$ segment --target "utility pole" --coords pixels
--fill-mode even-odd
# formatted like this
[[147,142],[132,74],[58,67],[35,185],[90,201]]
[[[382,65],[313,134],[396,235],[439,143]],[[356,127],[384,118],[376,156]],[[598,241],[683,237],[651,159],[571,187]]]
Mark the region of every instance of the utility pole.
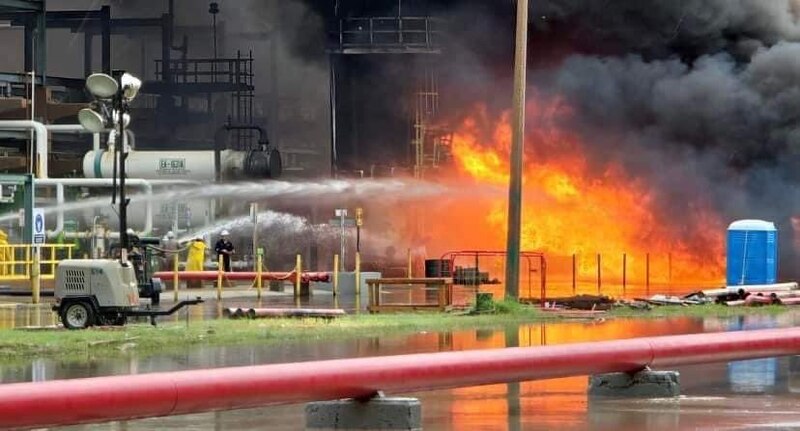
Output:
[[522,174],[524,147],[525,113],[526,70],[528,25],[528,0],[517,0],[517,13],[513,103],[512,144],[510,159],[510,177],[509,190],[506,269],[506,297],[515,299],[519,298],[519,277],[520,259],[522,192]]

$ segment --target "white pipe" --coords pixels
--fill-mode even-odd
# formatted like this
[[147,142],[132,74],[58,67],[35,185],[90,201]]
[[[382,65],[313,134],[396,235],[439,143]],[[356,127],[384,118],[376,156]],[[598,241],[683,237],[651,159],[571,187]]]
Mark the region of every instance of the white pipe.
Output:
[[0,130],[29,130],[34,131],[36,142],[36,155],[37,163],[35,171],[37,179],[44,179],[48,178],[48,133],[46,127],[40,122],[28,120],[9,120],[5,121],[0,121]]
[[96,151],[100,149],[100,133],[94,133],[87,130],[86,128],[79,124],[49,124],[45,126],[49,132],[54,133],[66,133],[87,134],[91,133],[93,136],[93,149]]
[[64,211],[60,209],[65,202],[64,195],[64,186],[61,182],[56,185],[56,199],[59,210],[57,214],[57,222],[55,230],[46,232],[47,238],[54,238],[63,231],[64,227],[64,219],[65,221]]
[[[67,186],[90,187],[109,187],[113,185],[113,179],[58,178],[59,179],[42,179],[35,182],[35,186],[51,186],[62,187]],[[153,230],[153,208],[152,199],[146,199],[145,218],[145,228],[138,234],[143,236],[147,235]],[[152,182],[144,179],[126,179],[126,185],[143,188],[148,197],[153,195],[153,191]],[[92,233],[65,233],[66,238],[84,238]],[[61,230],[63,230],[63,211],[59,208],[58,217],[61,223]],[[62,201],[63,199],[63,188],[62,190]],[[54,235],[58,235],[57,231]]]

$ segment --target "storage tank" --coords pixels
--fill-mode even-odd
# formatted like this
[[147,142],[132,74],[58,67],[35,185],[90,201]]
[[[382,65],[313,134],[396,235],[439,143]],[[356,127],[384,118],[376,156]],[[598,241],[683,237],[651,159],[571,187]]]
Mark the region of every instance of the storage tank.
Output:
[[741,220],[733,223],[728,227],[727,244],[727,286],[770,284],[777,283],[777,265],[778,259],[777,230],[774,223],[760,220]]
[[[216,168],[214,151],[145,151],[131,150],[126,159],[126,177],[131,178],[187,180],[212,182],[216,177]],[[280,155],[276,150],[272,149],[267,151],[244,151],[224,150],[220,152],[220,166],[222,177],[227,180],[244,179],[278,178],[282,169]],[[109,178],[113,176],[114,153],[106,150],[89,151],[83,158],[83,170],[85,178]]]

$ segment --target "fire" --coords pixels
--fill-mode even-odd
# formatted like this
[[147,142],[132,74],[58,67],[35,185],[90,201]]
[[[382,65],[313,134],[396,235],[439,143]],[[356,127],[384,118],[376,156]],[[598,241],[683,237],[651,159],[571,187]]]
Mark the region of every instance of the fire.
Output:
[[[523,182],[523,211],[522,246],[524,250],[546,252],[549,262],[569,260],[570,278],[572,254],[576,255],[578,278],[596,278],[599,253],[602,275],[620,278],[623,271],[629,282],[643,283],[647,276],[653,282],[699,285],[718,283],[723,279],[723,222],[699,196],[696,202],[689,202],[681,220],[671,220],[658,209],[658,192],[643,179],[630,176],[620,164],[612,162],[599,167],[589,161],[585,145],[577,135],[559,128],[556,120],[572,113],[559,100],[546,105],[529,102]],[[494,193],[477,193],[469,203],[451,202],[438,223],[429,223],[435,233],[428,239],[442,251],[468,247],[502,249],[505,243],[507,200],[506,189],[508,182],[511,128],[508,114],[494,121],[486,110],[479,108],[458,126],[452,140],[452,151],[455,163],[449,180],[479,190],[493,187]],[[448,236],[443,231],[459,229],[459,237]],[[550,268],[548,278],[560,276]]]

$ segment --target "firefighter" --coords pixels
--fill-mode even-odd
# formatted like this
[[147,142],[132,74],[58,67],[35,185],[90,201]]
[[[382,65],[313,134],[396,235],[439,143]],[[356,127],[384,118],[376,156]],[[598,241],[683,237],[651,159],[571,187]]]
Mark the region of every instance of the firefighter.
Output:
[[[186,271],[203,271],[204,269],[205,254],[206,250],[206,245],[202,237],[198,236],[192,240],[188,246],[187,260],[186,265]],[[202,281],[187,281],[186,284],[187,288],[202,288]]]
[[204,242],[202,237],[197,237],[188,245],[188,250],[186,266],[186,271],[203,271],[205,258],[206,245]]
[[231,271],[231,255],[236,251],[232,243],[228,238],[229,232],[226,230],[222,230],[220,238],[215,245],[215,252],[217,253],[218,259],[221,255],[223,262],[223,269],[226,273]]

